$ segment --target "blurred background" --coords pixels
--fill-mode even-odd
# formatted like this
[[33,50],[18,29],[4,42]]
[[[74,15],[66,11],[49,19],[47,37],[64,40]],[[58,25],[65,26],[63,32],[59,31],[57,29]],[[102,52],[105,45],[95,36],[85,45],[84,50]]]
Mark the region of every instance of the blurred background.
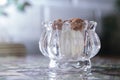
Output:
[[97,22],[98,24],[96,31],[100,37],[101,41],[102,47],[98,55],[101,56],[120,56],[120,0],[0,0],[0,56],[9,55],[25,56],[26,55],[41,55],[39,49],[38,44],[41,32],[41,23],[44,21],[48,21],[60,18],[64,19],[68,19],[78,17],[84,19],[93,20]]

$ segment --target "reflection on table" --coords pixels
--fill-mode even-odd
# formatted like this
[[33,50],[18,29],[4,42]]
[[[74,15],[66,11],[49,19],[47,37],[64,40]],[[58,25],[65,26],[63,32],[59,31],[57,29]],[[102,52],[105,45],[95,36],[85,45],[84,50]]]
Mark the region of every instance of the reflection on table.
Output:
[[92,72],[86,75],[83,75],[79,73],[69,74],[58,74],[51,72],[49,68],[47,67],[49,62],[49,59],[46,58],[42,56],[35,56],[19,57],[8,56],[4,57],[0,57],[0,80],[120,80],[120,61],[119,57],[118,59],[114,58],[116,59],[96,57],[92,59],[92,66],[93,64],[91,71]]

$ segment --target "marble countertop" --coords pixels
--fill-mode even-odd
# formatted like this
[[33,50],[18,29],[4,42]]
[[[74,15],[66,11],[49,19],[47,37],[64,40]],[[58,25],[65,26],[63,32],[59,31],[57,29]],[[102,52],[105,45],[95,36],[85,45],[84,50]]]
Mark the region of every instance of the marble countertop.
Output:
[[92,59],[92,66],[93,64],[91,71],[92,72],[88,74],[90,75],[84,76],[79,73],[73,74],[56,74],[50,73],[48,67],[47,68],[49,61],[50,60],[42,56],[34,56],[18,57],[13,57],[8,56],[6,57],[0,57],[0,80],[120,80],[120,59],[118,58],[119,59],[108,58],[96,57]]

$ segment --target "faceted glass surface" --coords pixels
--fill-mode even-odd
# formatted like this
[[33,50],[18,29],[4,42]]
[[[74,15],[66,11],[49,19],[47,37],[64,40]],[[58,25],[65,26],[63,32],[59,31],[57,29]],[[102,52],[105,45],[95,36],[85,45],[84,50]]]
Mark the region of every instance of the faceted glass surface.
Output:
[[53,29],[52,26],[53,22],[48,22],[44,24],[43,31],[40,37],[40,39],[39,46],[42,53],[44,55],[50,58],[50,62],[49,66],[50,68],[59,69],[65,71],[77,71],[86,70],[91,67],[90,59],[95,56],[98,52],[100,48],[100,41],[98,36],[95,31],[95,30],[97,23],[93,21],[90,21],[84,20],[83,25],[83,29],[81,30],[77,30],[77,31],[70,28],[70,23],[66,21],[62,26],[62,28],[61,30],[56,28],[57,29]]

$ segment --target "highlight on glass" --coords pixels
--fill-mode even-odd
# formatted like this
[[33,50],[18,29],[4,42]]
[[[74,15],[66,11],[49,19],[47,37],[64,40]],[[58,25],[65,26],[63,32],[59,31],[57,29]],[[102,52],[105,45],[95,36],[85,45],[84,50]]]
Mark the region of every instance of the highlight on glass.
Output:
[[42,33],[40,37],[39,46],[40,50],[44,56],[48,57],[50,59],[49,68],[55,70],[55,71],[68,72],[75,72],[86,71],[90,69],[91,67],[91,63],[90,59],[96,55],[100,49],[101,46],[99,38],[95,31],[97,25],[98,24],[94,21],[83,20],[79,18],[72,18],[74,19],[64,20],[60,19],[48,22],[45,22],[43,25]]

